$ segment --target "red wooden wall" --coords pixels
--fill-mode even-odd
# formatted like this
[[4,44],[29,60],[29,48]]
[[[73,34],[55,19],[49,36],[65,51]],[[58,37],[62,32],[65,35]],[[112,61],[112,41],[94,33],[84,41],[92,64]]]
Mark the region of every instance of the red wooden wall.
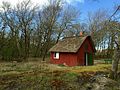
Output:
[[51,63],[56,64],[63,64],[64,63],[69,66],[76,66],[77,64],[77,54],[75,53],[69,53],[65,52],[67,53],[60,52],[59,54],[59,56],[60,54],[59,59],[54,59],[54,52],[51,52]]
[[[85,63],[85,58],[84,55],[85,57],[85,52],[89,53],[93,53],[91,54],[94,55],[94,52],[93,47],[90,41],[88,40],[90,39],[86,39],[81,46],[82,47],[78,50],[77,55],[78,66],[79,65],[84,65]],[[88,45],[88,49],[86,51],[85,49],[85,45]]]

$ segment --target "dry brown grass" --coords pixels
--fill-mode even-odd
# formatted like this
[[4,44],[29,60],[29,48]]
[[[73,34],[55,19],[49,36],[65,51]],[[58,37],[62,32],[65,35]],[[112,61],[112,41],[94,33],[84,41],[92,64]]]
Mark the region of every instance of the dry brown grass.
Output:
[[58,71],[64,71],[68,72],[66,71],[78,73],[88,71],[88,72],[93,71],[93,72],[100,71],[107,71],[111,69],[111,64],[98,64],[91,66],[81,66],[69,67],[56,65],[43,62],[37,61],[30,61],[28,62],[15,63],[13,62],[1,62],[0,65],[0,75],[11,74],[16,74],[14,73],[18,74],[26,72],[31,72],[35,70],[36,71],[42,71],[47,70],[48,72],[52,72],[57,70]]
[[[42,88],[42,90],[48,90],[46,86],[48,86],[49,89],[51,86],[51,84],[53,89],[53,86],[58,87],[60,88],[64,86],[65,87],[64,88],[68,87],[72,87],[73,89],[74,90],[78,90],[80,89],[75,89],[76,85],[75,79],[76,81],[79,75],[82,79],[84,75],[85,78],[90,78],[92,76],[97,72],[108,72],[110,70],[111,66],[111,64],[98,64],[91,66],[77,66],[73,67],[61,66],[47,63],[38,61],[30,61],[28,62],[19,62],[21,63],[13,62],[1,62],[0,65],[0,90],[5,90],[7,89],[5,88],[10,88],[6,90],[13,90],[15,89],[15,86],[21,90],[34,90],[35,87],[36,88],[39,90],[39,88]],[[61,86],[56,86],[59,85]],[[63,85],[67,85],[65,86]],[[33,89],[31,89],[32,87]]]

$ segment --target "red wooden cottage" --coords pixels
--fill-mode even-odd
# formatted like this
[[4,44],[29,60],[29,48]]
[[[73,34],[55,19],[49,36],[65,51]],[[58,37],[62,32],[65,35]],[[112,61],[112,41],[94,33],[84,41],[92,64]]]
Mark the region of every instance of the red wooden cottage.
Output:
[[91,38],[91,36],[83,36],[85,37],[81,36],[77,37],[73,36],[74,37],[67,37],[61,40],[49,50],[50,52],[50,59],[51,63],[56,64],[64,64],[69,66],[73,66],[88,65],[93,65],[94,61],[93,62],[93,57],[95,52],[95,48],[93,42]]

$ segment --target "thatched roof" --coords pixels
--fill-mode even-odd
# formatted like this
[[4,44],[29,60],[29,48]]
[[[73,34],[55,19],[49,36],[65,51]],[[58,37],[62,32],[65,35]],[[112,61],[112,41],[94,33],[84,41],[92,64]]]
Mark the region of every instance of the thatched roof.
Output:
[[60,41],[49,50],[51,52],[72,52],[76,53],[84,41],[87,37],[91,37],[89,36],[79,37],[81,36],[77,37],[73,36],[74,37],[67,37],[63,39]]

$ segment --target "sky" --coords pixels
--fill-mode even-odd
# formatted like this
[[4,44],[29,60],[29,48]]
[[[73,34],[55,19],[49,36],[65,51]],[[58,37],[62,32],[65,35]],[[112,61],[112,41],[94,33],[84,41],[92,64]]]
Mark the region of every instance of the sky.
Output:
[[[79,3],[80,8],[81,12],[81,15],[82,13],[83,17],[89,14],[87,13],[90,12],[94,12],[100,9],[101,10],[105,10],[109,12],[110,14],[114,14],[113,13],[115,10],[115,5],[120,5],[120,0],[102,0],[94,1],[94,2],[91,0],[84,0],[84,3]],[[78,6],[77,4],[76,6]]]
[[[35,4],[43,5],[48,3],[48,0],[30,0]],[[23,1],[25,0],[0,0],[0,4],[4,1],[5,2],[9,2],[13,5],[15,5],[19,2]],[[85,1],[83,0],[66,0],[66,2],[70,4],[76,2],[84,3],[83,2]]]
[[[119,5],[120,4],[120,0],[66,0],[67,3],[74,6],[75,7],[79,9],[81,13],[81,17],[84,18],[87,16],[88,12],[93,12],[99,9],[103,9],[101,10],[105,9],[111,13],[111,15],[113,11],[114,13],[114,7],[115,5]],[[48,4],[48,0],[31,0],[33,4],[36,4],[41,6],[47,4]],[[0,0],[0,5],[1,5],[3,1],[7,2],[6,1],[11,3],[13,6],[17,4],[16,3],[23,1],[23,0]]]

